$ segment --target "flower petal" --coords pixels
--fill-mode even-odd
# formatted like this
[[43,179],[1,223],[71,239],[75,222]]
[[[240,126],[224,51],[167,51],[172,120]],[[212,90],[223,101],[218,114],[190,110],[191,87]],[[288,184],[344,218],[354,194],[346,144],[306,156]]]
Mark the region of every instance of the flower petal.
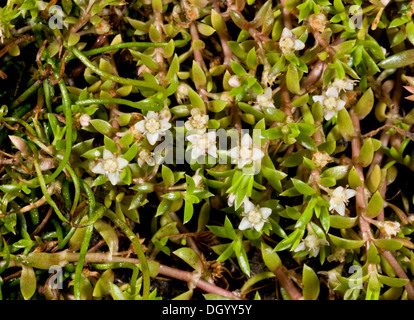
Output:
[[261,213],[263,218],[265,219],[269,217],[271,215],[272,211],[271,209],[266,207],[262,207],[261,209],[260,207],[260,211]]
[[241,140],[241,146],[251,146],[252,144],[252,139],[250,135],[248,134],[244,134]]
[[118,170],[122,169],[128,165],[128,161],[125,159],[121,157],[118,157],[117,160],[118,166]]
[[337,212],[339,214],[342,216],[346,215],[345,214],[345,202],[344,204],[343,202],[339,204],[334,207],[334,208]]
[[146,130],[145,128],[145,124],[146,120],[142,120],[138,122],[134,125],[135,130],[142,132],[145,132]]
[[103,158],[104,160],[112,158],[116,158],[115,157],[113,154],[113,153],[106,149],[104,149],[103,152]]
[[292,31],[289,29],[285,27],[282,31],[281,38],[282,39],[288,37],[292,37],[293,35]]
[[333,110],[324,110],[324,117],[326,121],[328,121],[337,113]]
[[250,200],[246,199],[244,202],[244,212],[247,213],[254,209],[255,207],[255,206]]
[[116,185],[117,183],[121,181],[120,176],[118,172],[114,173],[108,174],[108,178],[110,181],[112,185]]
[[252,228],[252,225],[246,217],[244,217],[241,222],[240,221],[239,228],[240,230],[244,230]]
[[91,171],[96,174],[105,174],[105,170],[103,168],[103,163],[101,162],[99,162]]
[[298,50],[296,51],[302,50],[305,46],[305,44],[300,40],[296,39],[295,42],[294,46],[294,50]]
[[345,192],[345,199],[349,199],[353,197],[357,194],[357,191],[356,191],[352,189],[346,189]]
[[338,98],[339,94],[338,89],[335,87],[329,87],[326,92],[326,96],[331,97],[333,97]]
[[256,230],[256,231],[260,232],[260,231],[262,228],[264,224],[264,222],[262,221],[254,225],[254,227]]
[[159,133],[157,132],[155,133],[150,133],[152,134],[148,133],[146,136],[148,141],[151,145],[153,145],[157,142],[159,135]]
[[315,103],[318,102],[322,105],[323,105],[323,103],[326,97],[323,95],[316,95],[312,97],[312,98]]

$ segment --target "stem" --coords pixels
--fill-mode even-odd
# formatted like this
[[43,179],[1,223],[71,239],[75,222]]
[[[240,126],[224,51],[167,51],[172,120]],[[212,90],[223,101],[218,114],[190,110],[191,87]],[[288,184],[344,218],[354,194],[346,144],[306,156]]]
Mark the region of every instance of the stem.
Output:
[[82,52],[75,47],[68,47],[68,50],[72,51],[73,54],[84,64],[88,67],[94,72],[103,78],[111,80],[122,84],[153,89],[157,92],[165,92],[165,90],[162,86],[150,83],[147,81],[133,79],[129,79],[113,75],[109,73],[103,71],[94,65],[92,63]]
[[303,296],[299,291],[294,285],[287,275],[283,267],[274,271],[275,275],[276,275],[277,279],[285,290],[287,291],[290,297],[294,300],[304,300]]
[[[159,47],[163,47],[167,46],[167,42],[156,43],[148,42],[125,42],[127,43],[122,43],[98,48],[84,51],[81,52],[85,56],[89,56],[125,48],[140,48]],[[181,46],[186,44],[191,40],[191,36],[187,33],[183,31],[183,39],[174,41],[175,47]],[[78,57],[73,53],[66,55],[65,61],[66,63]]]
[[106,208],[105,215],[110,219],[111,219],[114,224],[116,224],[129,239],[132,243],[134,247],[140,262],[141,268],[143,275],[143,299],[147,301],[149,296],[150,290],[150,276],[148,264],[147,260],[140,242],[136,235],[132,231],[126,223],[122,220],[114,213],[110,210]]

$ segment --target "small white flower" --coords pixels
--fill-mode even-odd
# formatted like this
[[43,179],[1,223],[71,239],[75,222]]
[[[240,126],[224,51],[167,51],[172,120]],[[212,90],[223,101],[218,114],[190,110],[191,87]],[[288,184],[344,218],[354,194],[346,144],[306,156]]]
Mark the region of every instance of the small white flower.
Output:
[[284,54],[288,53],[292,53],[294,51],[302,50],[305,46],[305,44],[300,40],[296,39],[292,32],[292,31],[287,28],[284,28],[282,32],[281,37],[279,42],[279,46]]
[[356,80],[352,80],[348,78],[343,78],[345,79],[337,79],[332,83],[332,87],[334,87],[338,89],[338,91],[349,91],[354,89],[355,83],[358,81]]
[[386,238],[391,238],[392,236],[396,236],[400,231],[400,224],[399,222],[389,221],[379,221],[378,224],[379,228]]
[[165,131],[171,127],[171,123],[164,119],[160,118],[159,114],[153,111],[149,111],[145,117],[144,115],[144,120],[139,121],[135,124],[134,129],[146,135],[148,141],[152,146],[156,143],[160,135],[163,135]]
[[[228,196],[228,198],[227,202],[229,207],[233,206],[235,201],[235,195],[234,193],[230,193]],[[241,203],[241,206],[244,206],[244,202],[245,203],[249,201],[247,196],[245,196]]]
[[357,193],[356,190],[343,188],[341,185],[334,190],[330,196],[330,204],[329,211],[334,210],[339,214],[343,216],[345,215],[345,208],[347,203],[350,198],[354,197]]
[[191,158],[196,159],[207,154],[215,158],[217,157],[216,137],[216,133],[213,131],[202,134],[196,134],[190,135],[186,138],[192,143],[191,149],[192,148]]
[[337,88],[335,87],[329,87],[324,95],[317,95],[313,96],[313,100],[320,103],[323,108],[324,117],[327,121],[331,119],[339,110],[343,109],[346,103],[341,99],[339,97],[339,93]]
[[257,231],[261,230],[265,222],[267,222],[267,218],[271,215],[272,211],[270,208],[264,207],[256,206],[248,200],[244,202],[244,213],[242,214],[243,218],[239,226],[239,230],[244,230],[253,228]]
[[273,101],[272,90],[270,87],[266,87],[263,92],[263,94],[258,94],[256,98],[256,102],[253,107],[259,110],[263,110],[265,108],[275,108],[274,102]]
[[79,121],[82,127],[86,127],[89,126],[91,119],[91,118],[88,114],[84,113],[86,114],[82,114],[82,115],[79,119]]
[[234,75],[229,78],[228,83],[231,87],[235,88],[240,87],[241,83],[239,77],[236,75]]
[[92,170],[93,173],[105,175],[110,181],[114,185],[121,181],[120,174],[123,168],[124,168],[128,165],[128,161],[121,157],[116,157],[113,153],[108,150],[104,149],[103,154],[103,160],[98,163]]
[[146,149],[143,149],[139,152],[137,161],[139,166],[142,167],[145,163],[149,165],[150,166],[155,166],[154,153]]
[[192,131],[196,131],[199,133],[204,133],[206,130],[208,126],[209,116],[205,114],[202,113],[200,109],[196,108],[192,108],[190,112],[191,112],[191,115],[184,125],[187,130]]
[[310,234],[298,244],[294,251],[294,252],[305,251],[309,251],[312,257],[317,257],[319,253],[320,249],[321,246],[325,246],[329,245],[329,243],[326,239],[322,239],[317,236],[313,234]]
[[253,161],[260,160],[265,155],[259,147],[253,147],[253,142],[251,136],[248,134],[244,134],[239,145],[229,150],[228,153],[232,159],[232,162],[237,164],[240,169],[249,164]]

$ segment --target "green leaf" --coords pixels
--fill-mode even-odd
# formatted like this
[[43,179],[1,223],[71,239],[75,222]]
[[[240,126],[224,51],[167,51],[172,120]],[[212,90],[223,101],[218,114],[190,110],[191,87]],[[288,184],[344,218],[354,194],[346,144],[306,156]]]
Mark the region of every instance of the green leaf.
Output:
[[263,258],[263,260],[266,266],[270,271],[274,272],[282,266],[282,264],[281,259],[280,259],[278,254],[272,248],[266,244],[262,242],[261,245],[261,251]]
[[256,70],[258,61],[257,60],[256,51],[254,47],[248,52],[246,60],[246,63],[247,67],[252,70]]
[[316,193],[316,190],[311,187],[302,181],[298,179],[293,178],[291,179],[296,190],[305,195],[312,195]]
[[313,269],[308,266],[304,263],[303,270],[302,278],[303,288],[303,296],[305,300],[315,300],[318,298],[320,290],[320,282],[316,274],[313,270]]
[[365,242],[364,240],[354,240],[346,239],[329,234],[330,239],[335,246],[345,249],[357,249],[363,246]]
[[289,64],[287,69],[286,80],[286,84],[288,89],[291,93],[299,95],[300,93],[300,78],[298,69],[293,65]]
[[366,91],[365,91],[354,108],[354,111],[358,116],[360,120],[364,119],[371,111],[374,105],[375,97],[374,99],[374,94],[372,88],[370,88]]
[[110,284],[114,282],[114,272],[111,270],[113,269],[109,269],[104,271],[96,283],[92,295],[99,298],[102,297],[111,291],[111,286]]
[[396,239],[375,239],[373,240],[376,246],[382,249],[392,251],[398,250],[402,248],[403,247],[403,243],[400,241]]
[[225,32],[227,29],[226,24],[220,13],[216,12],[213,8],[211,11],[211,22],[214,29],[219,33]]
[[407,23],[405,27],[406,27],[406,34],[409,41],[414,45],[414,22],[410,21],[412,22]]
[[115,130],[110,123],[104,120],[100,119],[92,119],[90,122],[95,129],[100,133],[107,136],[111,137],[115,132]]
[[405,279],[397,278],[390,277],[378,274],[378,278],[381,283],[391,287],[402,287],[406,285],[409,281],[409,279]]
[[233,60],[231,60],[231,68],[235,74],[239,76],[239,77],[243,77],[248,74],[247,73],[245,69],[238,63]]
[[356,171],[355,167],[351,167],[353,168],[349,171],[348,178],[348,182],[351,189],[355,189],[358,187],[362,186],[362,182],[360,178],[358,173]]
[[367,262],[373,264],[379,264],[381,261],[377,248],[376,249],[375,245],[371,244],[368,251],[367,256]]
[[374,154],[374,149],[373,144],[371,138],[367,138],[369,139],[366,139],[361,148],[358,158],[359,163],[364,167],[366,167],[370,165],[372,161]]
[[161,169],[162,178],[164,182],[166,187],[171,187],[175,184],[175,180],[173,171],[168,167],[164,165],[162,165],[162,171]]
[[224,228],[226,235],[226,237],[230,239],[235,240],[238,238],[236,233],[234,229],[232,224],[229,219],[227,215],[225,218],[224,227]]
[[20,278],[20,290],[24,299],[29,301],[36,291],[36,287],[37,283],[35,272],[33,268],[29,266],[23,265],[22,266],[22,270]]
[[381,211],[383,207],[383,200],[381,194],[377,191],[371,198],[369,202],[368,203],[366,210],[365,215],[371,218],[374,218],[378,216],[378,215]]
[[179,257],[192,267],[194,269],[199,272],[202,272],[204,268],[204,265],[198,254],[192,249],[187,247],[176,249],[173,253]]
[[337,229],[346,229],[353,228],[358,222],[358,217],[349,217],[337,215],[330,215],[330,226]]
[[192,74],[192,78],[195,85],[197,89],[201,88],[205,88],[207,83],[207,79],[205,74],[200,65],[194,60],[193,61],[192,68],[191,70]]
[[344,138],[348,140],[351,140],[354,134],[354,128],[352,122],[352,121],[348,112],[344,107],[343,109],[339,110],[338,113],[338,125],[339,131]]
[[385,59],[378,64],[378,66],[384,69],[396,69],[405,67],[414,63],[414,49],[411,49],[400,52],[399,52]]
[[327,177],[334,177],[337,181],[342,179],[346,177],[348,173],[349,167],[349,165],[337,165],[339,166],[332,167],[327,169],[322,172],[321,176],[322,178]]
[[316,144],[314,141],[311,136],[301,133],[295,138],[302,146],[303,146],[306,148],[311,150],[315,152],[319,150],[318,149]]
[[300,217],[295,225],[295,228],[298,228],[305,227],[312,217],[314,212],[314,208],[316,203],[316,198],[312,198],[308,203],[305,210],[304,211]]

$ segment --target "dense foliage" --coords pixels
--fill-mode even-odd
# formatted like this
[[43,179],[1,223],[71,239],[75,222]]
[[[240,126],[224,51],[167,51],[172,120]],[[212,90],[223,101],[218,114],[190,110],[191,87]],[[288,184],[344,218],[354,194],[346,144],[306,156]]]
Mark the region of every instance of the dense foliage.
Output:
[[414,1],[364,0],[226,0],[50,0],[2,0],[0,11],[0,200],[0,298],[5,300],[36,299],[113,299],[117,300],[162,299],[240,299],[401,300],[414,299],[414,243],[410,240],[414,229],[413,149],[414,99]]

